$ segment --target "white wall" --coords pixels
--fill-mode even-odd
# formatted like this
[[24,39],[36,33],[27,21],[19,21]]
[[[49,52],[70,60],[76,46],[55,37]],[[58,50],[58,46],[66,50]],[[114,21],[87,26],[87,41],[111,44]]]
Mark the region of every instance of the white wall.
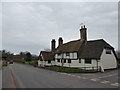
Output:
[[77,52],[72,52],[74,53],[69,53],[69,56],[66,56],[66,53],[63,53],[59,55],[57,54],[55,54],[55,58],[58,59],[64,58],[67,59],[65,58],[70,59],[77,59]]
[[106,50],[104,48],[102,55],[101,54],[100,64],[103,68],[104,69],[110,69],[118,67],[117,66],[117,61],[114,55],[113,51],[111,51],[111,54],[106,54]]
[[48,66],[55,65],[55,61],[51,61],[51,63],[48,63],[48,61],[42,61],[38,60],[38,66],[40,67],[44,67],[45,65]]
[[41,62],[40,64],[40,60],[38,60],[38,66],[40,66]]
[[[86,68],[88,69],[92,69],[93,66],[94,67],[96,67],[95,70],[97,67],[97,60],[95,60],[93,59],[91,64],[85,64],[85,60],[83,59],[81,59],[81,63],[79,63],[79,59],[77,59],[78,57],[77,56],[77,52],[72,52],[74,53],[70,53],[69,52],[70,56],[66,56],[66,53],[63,53],[63,58],[61,53],[61,55],[56,54],[55,57],[55,65],[62,66],[61,60],[60,62],[57,62],[57,59],[61,59],[60,60],[62,59],[60,58],[67,59],[66,61],[67,62],[63,64],[63,66],[68,67],[70,66],[71,67],[83,68],[86,67],[91,67],[91,68]],[[71,63],[68,63],[68,59],[71,59]],[[77,60],[74,60],[75,59]]]
[[38,66],[40,67],[44,67],[44,61],[42,61],[38,60]]
[[[63,66],[68,67],[70,66],[70,67],[76,67],[76,68],[84,68],[84,67],[90,67],[85,69],[92,69],[92,67],[96,67],[95,69],[97,69],[97,60],[94,60],[93,58],[92,63],[91,64],[85,64],[85,60],[84,59],[81,59],[81,63],[79,63],[79,59],[76,60],[71,60],[71,63],[68,63],[68,60],[66,60],[66,63],[63,64]],[[62,66],[62,63],[61,62],[57,62],[57,59],[55,60],[56,65],[58,65],[58,66]],[[91,68],[90,68],[91,67]]]

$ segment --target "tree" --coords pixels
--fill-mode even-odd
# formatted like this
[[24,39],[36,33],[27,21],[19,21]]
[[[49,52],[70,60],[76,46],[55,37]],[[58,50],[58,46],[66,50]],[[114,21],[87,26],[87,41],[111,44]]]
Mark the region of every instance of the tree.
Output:
[[27,52],[26,55],[26,59],[24,60],[28,61],[31,61],[31,58],[32,56],[30,52]]
[[37,55],[33,54],[32,55],[31,59],[34,60],[38,60],[39,58]]
[[14,55],[14,54],[8,51],[4,50],[2,50],[2,60],[8,60],[6,61],[11,60],[12,60]]

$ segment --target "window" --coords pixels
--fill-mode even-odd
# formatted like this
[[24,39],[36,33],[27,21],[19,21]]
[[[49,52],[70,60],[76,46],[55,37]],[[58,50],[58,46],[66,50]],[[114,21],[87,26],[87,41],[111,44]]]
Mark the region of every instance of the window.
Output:
[[61,58],[61,64],[63,60]]
[[64,59],[64,63],[66,63],[66,59]]
[[71,54],[67,53],[66,52],[66,56],[69,56]]
[[59,56],[62,54],[58,53],[58,57]]
[[110,49],[106,49],[106,54],[111,54],[111,50]]
[[79,59],[79,63],[81,63],[81,59]]
[[74,53],[72,53],[72,57],[74,58]]
[[57,62],[60,62],[60,59],[57,59]]
[[85,63],[87,64],[91,64],[92,62],[92,60],[90,59],[85,59]]
[[51,63],[51,60],[48,60],[48,63]]
[[71,61],[72,60],[68,59],[68,63],[71,63]]

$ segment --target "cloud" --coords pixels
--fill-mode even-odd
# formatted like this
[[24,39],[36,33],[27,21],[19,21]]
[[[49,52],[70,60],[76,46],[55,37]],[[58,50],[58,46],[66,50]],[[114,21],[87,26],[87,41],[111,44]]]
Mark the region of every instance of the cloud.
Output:
[[0,49],[2,49],[2,3],[0,3]]
[[49,7],[45,5],[39,5],[38,7],[40,10],[46,12],[44,11],[48,12],[52,12],[52,9]]
[[[118,44],[117,45],[118,36],[117,38],[118,28],[118,22],[117,24],[118,17],[117,19],[118,13],[117,2],[115,3],[95,3],[89,2],[91,3],[86,2],[66,3],[45,2],[47,3],[42,2],[38,3],[29,3],[25,2],[23,3],[3,3],[2,7],[3,13],[2,12],[3,18],[2,16],[3,40],[3,48],[11,51],[12,52],[18,53],[21,51],[27,50],[33,53],[38,54],[39,54],[40,50],[49,49],[50,47],[50,43],[53,38],[57,41],[60,36],[62,36],[64,40],[64,42],[66,42],[80,38],[79,25],[80,23],[84,23],[88,29],[88,40],[103,38],[116,48],[117,48]],[[56,44],[58,45],[58,41]]]

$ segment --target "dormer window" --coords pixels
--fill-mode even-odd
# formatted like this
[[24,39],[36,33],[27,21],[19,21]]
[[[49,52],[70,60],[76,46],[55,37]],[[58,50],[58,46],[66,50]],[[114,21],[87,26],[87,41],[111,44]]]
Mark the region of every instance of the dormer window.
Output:
[[111,49],[106,49],[106,54],[111,54]]
[[71,55],[67,52],[66,55],[67,56]]

